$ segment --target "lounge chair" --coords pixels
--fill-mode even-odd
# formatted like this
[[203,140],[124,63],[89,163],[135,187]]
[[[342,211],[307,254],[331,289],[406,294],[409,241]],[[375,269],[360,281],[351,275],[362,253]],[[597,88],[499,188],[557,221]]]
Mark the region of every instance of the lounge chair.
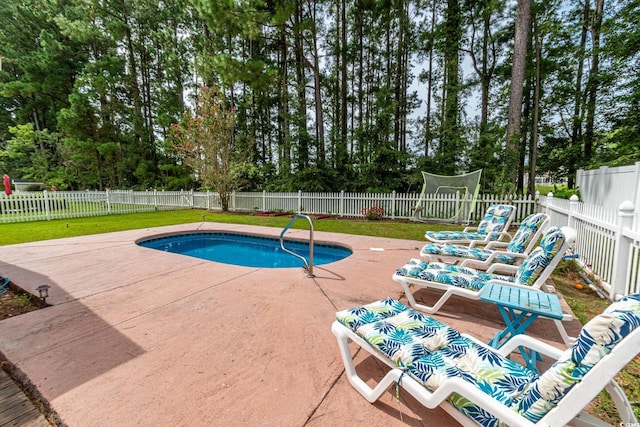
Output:
[[[413,259],[396,271],[392,278],[401,284],[412,307],[428,313],[436,313],[452,295],[457,295],[472,299],[479,299],[480,291],[486,283],[496,283],[545,290],[545,282],[559,262],[564,254],[575,241],[576,237],[576,230],[569,227],[551,227],[543,236],[539,244],[524,260],[520,266],[495,263],[485,271],[472,268],[437,262],[429,263],[419,259]],[[445,292],[434,305],[428,306],[417,303],[410,286],[439,289]],[[508,274],[495,274],[496,270]]]
[[[368,401],[374,403],[392,385],[405,390],[427,408],[441,407],[463,426],[563,426],[569,423],[575,426],[609,425],[584,412],[583,408],[604,388],[611,395],[623,425],[638,425],[630,402],[613,377],[640,352],[640,294],[633,294],[614,303],[584,326],[574,345],[563,351],[526,335],[517,335],[497,350],[432,318],[407,307],[399,301],[390,298],[364,306],[338,312],[331,329],[337,339],[349,383]],[[349,341],[354,342],[391,368],[373,389],[359,377],[353,362]],[[518,346],[526,346],[556,360],[550,368],[539,374],[507,358]]]
[[445,244],[455,243],[456,244],[468,244],[471,246],[478,244],[485,244],[494,240],[510,239],[511,237],[507,231],[515,215],[515,210],[514,206],[508,205],[492,205],[488,209],[484,217],[477,227],[466,227],[462,232],[458,231],[426,231],[425,238],[434,243]]
[[10,281],[9,278],[4,277],[0,277],[0,296],[8,291],[8,285]]
[[472,266],[476,268],[485,269],[495,262],[506,264],[516,264],[524,259],[533,249],[541,235],[547,229],[550,219],[545,213],[538,213],[530,215],[523,220],[510,242],[491,241],[483,248],[464,246],[465,245],[429,243],[422,248],[420,255],[428,261],[442,261],[443,258],[458,263],[462,266]]

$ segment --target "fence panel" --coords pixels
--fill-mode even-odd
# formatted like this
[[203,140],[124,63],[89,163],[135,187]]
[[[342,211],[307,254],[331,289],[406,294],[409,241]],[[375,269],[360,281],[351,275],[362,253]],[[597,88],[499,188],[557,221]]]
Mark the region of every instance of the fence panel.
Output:
[[638,270],[640,262],[640,235],[637,229],[638,223],[634,205],[630,201],[624,202],[616,209],[578,202],[577,196],[571,200],[556,199],[551,195],[547,197],[540,197],[539,204],[551,217],[551,224],[555,226],[571,226],[577,230],[577,239],[573,249],[579,256],[579,262],[594,272],[600,284],[609,294],[612,298],[633,292],[640,292],[640,274]]
[[628,200],[635,204],[636,210],[640,209],[640,162],[636,162],[634,165],[630,165],[617,167],[611,167],[603,166],[598,169],[592,170],[577,170],[576,183],[580,191],[582,200],[586,203],[595,205],[606,206],[618,206],[623,202]]
[[623,234],[623,239],[628,239],[630,246],[629,256],[626,260],[628,267],[624,281],[624,294],[636,293],[640,293],[640,233],[625,230]]
[[[470,217],[472,222],[477,223],[491,204],[511,204],[516,206],[515,225],[530,214],[541,210],[550,214],[552,226],[572,226],[578,231],[578,239],[573,250],[580,255],[580,262],[590,267],[599,277],[603,286],[612,295],[640,291],[640,235],[637,230],[640,225],[639,215],[631,201],[623,214],[621,210],[587,204],[574,200],[557,199],[552,194],[545,196],[516,198],[511,196],[481,195]],[[0,195],[0,223],[59,219],[123,213],[146,212],[158,210],[192,208],[222,210],[219,195],[213,192],[195,193],[191,191],[63,191],[45,192],[14,193],[10,196]],[[256,192],[236,192],[231,195],[230,210],[243,212],[264,211],[336,215],[346,217],[362,217],[364,212],[374,206],[382,208],[386,218],[411,219],[420,196],[416,193],[363,193],[341,192],[328,193],[284,192],[278,193]],[[426,195],[428,210],[442,217],[454,216],[461,203],[455,194],[443,195]]]

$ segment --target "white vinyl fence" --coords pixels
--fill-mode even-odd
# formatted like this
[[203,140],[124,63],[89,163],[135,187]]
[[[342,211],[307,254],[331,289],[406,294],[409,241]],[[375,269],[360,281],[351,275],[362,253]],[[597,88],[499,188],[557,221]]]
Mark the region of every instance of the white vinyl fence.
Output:
[[[208,192],[176,191],[79,191],[75,192],[63,191],[50,192],[49,191],[16,193],[10,196],[0,195],[0,223],[46,220],[125,213],[145,212],[159,210],[194,208],[212,210],[222,210],[218,193]],[[363,211],[375,206],[383,209],[385,218],[396,219],[411,219],[419,197],[418,193],[351,193],[347,192],[325,193],[308,193],[299,191],[287,193],[249,192],[236,192],[232,194],[229,210],[233,212],[270,212],[322,214],[344,217],[363,217]],[[516,223],[536,210],[536,202],[534,198],[520,198],[485,195],[479,197],[475,209],[470,218],[473,223],[479,221],[490,204],[512,204],[516,206]],[[437,203],[439,210],[445,212],[454,210],[461,202],[455,195],[443,195],[433,199],[433,203]]]
[[[479,197],[470,220],[477,224],[490,204],[511,204],[516,206],[515,225],[530,214],[542,210],[549,214],[553,225],[561,226],[568,225],[578,230],[578,237],[574,250],[579,256],[579,261],[595,273],[611,297],[640,291],[640,220],[631,201],[623,202],[618,208],[604,207],[579,202],[577,197],[572,200],[557,199],[550,195],[537,198],[520,198],[483,195]],[[221,206],[218,194],[210,192],[172,191],[120,191],[46,192],[15,193],[10,196],[0,195],[0,223],[32,221],[175,209],[188,209],[193,208],[220,211]],[[419,198],[418,193],[351,193],[347,192],[325,193],[299,193],[236,192],[231,197],[230,210],[237,212],[271,212],[321,214],[359,218],[363,217],[363,210],[376,206],[383,209],[384,217],[394,219],[412,219],[414,208]],[[447,211],[460,202],[449,194],[437,200],[440,209]]]
[[571,200],[557,199],[551,194],[539,197],[540,209],[550,215],[552,226],[571,226],[577,230],[577,240],[573,250],[582,265],[592,271],[611,298],[632,293],[640,293],[640,223],[632,201],[625,201],[615,208],[598,206],[581,202],[574,195]]
[[640,162],[636,162],[635,164],[626,166],[612,167],[603,166],[597,169],[591,170],[578,170],[576,176],[576,183],[581,195],[581,200],[589,204],[604,206],[616,207],[625,201],[629,201],[633,202],[636,208],[640,208]]

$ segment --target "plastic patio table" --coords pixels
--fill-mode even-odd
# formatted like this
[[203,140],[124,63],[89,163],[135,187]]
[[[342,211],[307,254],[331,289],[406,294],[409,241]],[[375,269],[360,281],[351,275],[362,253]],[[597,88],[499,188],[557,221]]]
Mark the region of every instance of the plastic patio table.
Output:
[[[505,285],[489,283],[483,287],[480,294],[481,300],[493,303],[497,306],[505,322],[506,326],[504,330],[498,332],[488,344],[495,348],[499,348],[516,335],[526,333],[526,329],[532,324],[535,319],[541,316],[553,319],[562,320],[563,314],[557,295],[548,293]],[[537,371],[536,362],[541,357],[534,351],[528,351],[521,346],[519,350],[525,362],[530,369]]]

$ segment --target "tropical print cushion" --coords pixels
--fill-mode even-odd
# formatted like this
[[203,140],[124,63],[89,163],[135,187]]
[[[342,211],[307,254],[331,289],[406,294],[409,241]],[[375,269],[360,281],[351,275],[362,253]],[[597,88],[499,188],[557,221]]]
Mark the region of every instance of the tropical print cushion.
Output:
[[[454,377],[458,377],[474,385],[487,394],[509,407],[527,386],[538,378],[537,374],[527,368],[496,353],[492,349],[480,346],[468,338],[461,336],[439,351],[427,354],[422,358],[417,360],[409,367],[408,372],[430,390],[434,391],[446,380]],[[483,426],[500,426],[499,420],[462,396],[455,394],[447,399],[457,409]]]
[[[540,375],[459,334],[456,330],[432,318],[407,307],[399,301],[389,298],[360,307],[337,312],[337,319],[384,353],[408,374],[432,391],[438,389],[447,379],[457,377],[470,383],[534,423],[544,417],[583,376],[621,341],[634,330],[640,327],[640,294],[631,294],[616,302],[585,325],[574,344],[547,371]],[[499,420],[462,396],[455,394],[447,399],[457,409],[483,426],[496,427],[504,425]]]
[[497,239],[499,236],[499,232],[505,231],[507,223],[515,207],[508,205],[491,205],[488,209],[484,217],[479,224],[476,232],[454,231],[427,231],[425,236],[433,240],[485,240],[489,233],[493,233],[490,239]]
[[483,240],[487,237],[487,233],[483,232],[475,232],[453,231],[440,231],[436,232],[432,231],[427,231],[426,234],[429,237],[434,240]]
[[399,268],[395,273],[401,276],[412,277],[417,277],[419,273],[427,267],[428,263],[422,260],[418,259],[410,259],[405,265]]
[[408,307],[401,302],[391,298],[387,298],[366,305],[341,311],[336,314],[337,320],[344,325],[355,331],[359,327],[364,324],[375,322],[388,318],[409,309]]
[[[492,350],[478,345],[474,341],[460,335],[458,331],[391,298],[387,298],[367,305],[337,312],[336,316],[338,321],[351,329],[373,346],[377,348],[398,366],[432,391],[438,388],[448,378],[459,377],[475,385],[480,389],[496,398],[508,406],[529,384],[537,378],[537,374],[522,366],[497,354]],[[484,425],[494,425],[497,420],[474,404],[458,395],[453,395],[448,400],[462,412]]]
[[[451,245],[432,243],[424,246],[421,252],[426,254],[446,256],[469,259],[473,259],[479,261],[485,261],[494,251],[481,248],[458,245]],[[506,264],[514,264],[516,259],[513,255],[509,255],[505,252],[499,254],[494,257],[495,262],[498,262]]]
[[404,368],[411,366],[415,360],[427,354],[441,349],[460,336],[456,330],[430,317],[424,315],[411,308],[396,315],[377,322],[365,324],[359,327],[355,332],[383,353],[399,367]]
[[460,337],[459,333],[454,329],[434,319],[408,307],[399,301],[387,298],[367,305],[337,312],[336,317],[339,322],[351,329],[364,339],[383,353],[399,367],[406,368],[415,360],[430,352],[436,351]]
[[631,294],[612,304],[600,315],[595,317],[584,326],[573,346],[566,350],[561,358],[535,381],[529,385],[521,396],[512,403],[512,408],[531,421],[536,422],[542,418],[547,412],[556,406],[561,399],[576,383],[580,382],[585,374],[608,353],[625,337],[632,331],[640,326],[640,294]]
[[[445,284],[467,289],[478,291],[489,281],[495,279],[505,281],[514,282],[516,277],[489,273],[469,267],[464,267],[445,263],[434,262],[427,264],[424,268],[418,269],[414,264],[414,269],[409,271],[407,267],[407,264],[396,271],[397,275],[412,277],[417,279]],[[406,273],[412,274],[410,276]]]
[[566,240],[564,234],[559,227],[552,227],[546,232],[542,238],[539,246],[531,252],[523,262],[516,273],[515,278],[517,283],[530,286],[534,284],[551,261],[556,255]]
[[531,242],[531,240],[536,234],[548,216],[542,213],[530,215],[523,221],[507,246],[506,250],[509,252],[518,253],[524,253]]
[[494,205],[489,208],[485,216],[478,226],[478,232],[484,233],[504,231],[505,226],[514,209],[514,207],[510,205]]

